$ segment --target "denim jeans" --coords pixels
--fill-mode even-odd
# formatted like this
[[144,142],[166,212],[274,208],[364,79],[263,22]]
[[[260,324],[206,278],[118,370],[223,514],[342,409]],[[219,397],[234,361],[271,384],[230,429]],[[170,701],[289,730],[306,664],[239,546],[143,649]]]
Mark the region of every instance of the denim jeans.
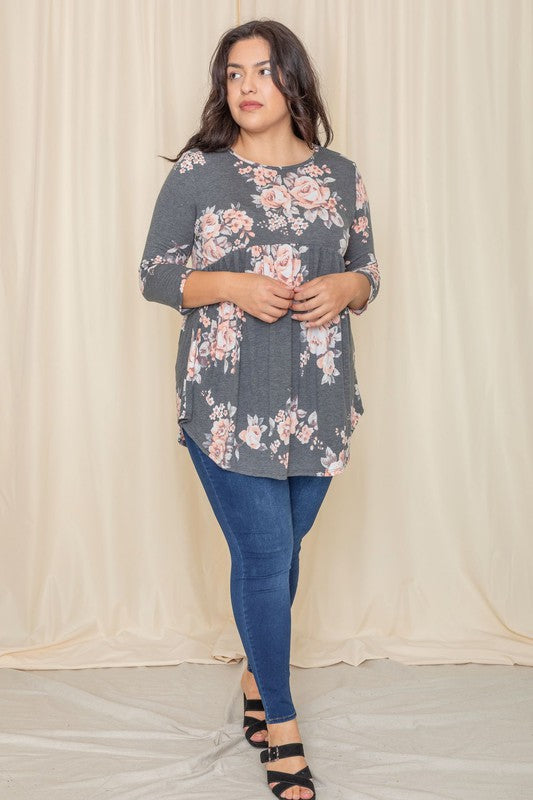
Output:
[[289,476],[286,480],[240,474],[220,467],[184,432],[186,443],[192,460],[229,547],[231,559],[230,592],[234,617],[248,661],[248,668],[254,675],[263,703],[267,723],[280,723],[296,717],[290,687],[291,608],[298,584],[300,547],[303,537],[311,528],[333,476]]

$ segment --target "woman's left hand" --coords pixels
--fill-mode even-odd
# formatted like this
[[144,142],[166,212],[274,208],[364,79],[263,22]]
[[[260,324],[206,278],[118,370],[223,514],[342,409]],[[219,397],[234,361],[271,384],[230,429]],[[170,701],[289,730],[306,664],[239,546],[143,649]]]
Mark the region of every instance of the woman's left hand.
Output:
[[308,326],[316,327],[328,323],[353,301],[357,299],[357,308],[362,307],[370,295],[370,283],[365,275],[347,271],[343,273],[331,273],[317,277],[294,288],[294,298],[288,309],[294,311],[291,315],[292,319],[303,322]]

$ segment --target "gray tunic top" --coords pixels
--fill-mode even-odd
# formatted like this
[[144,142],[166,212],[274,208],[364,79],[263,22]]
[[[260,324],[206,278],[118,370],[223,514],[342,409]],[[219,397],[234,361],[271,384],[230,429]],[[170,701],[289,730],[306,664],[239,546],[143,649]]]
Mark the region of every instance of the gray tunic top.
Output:
[[[336,151],[315,144],[310,159],[292,166],[269,166],[243,159],[230,148],[210,153],[192,147],[171,168],[157,198],[139,270],[140,291],[147,300],[167,304],[183,315],[175,367],[178,443],[187,446],[182,427],[219,467],[243,474],[281,479],[296,475],[331,476],[341,473],[349,462],[351,434],[364,411],[356,375],[354,346],[349,313],[362,314],[378,293],[380,276],[373,243],[369,203],[358,165]],[[291,308],[272,324],[261,320],[228,301],[191,308],[182,306],[184,283],[192,270],[254,272],[275,278],[291,288],[321,275],[349,270],[366,274],[372,287],[368,302],[358,311],[346,307],[328,324],[313,327],[291,318]]]

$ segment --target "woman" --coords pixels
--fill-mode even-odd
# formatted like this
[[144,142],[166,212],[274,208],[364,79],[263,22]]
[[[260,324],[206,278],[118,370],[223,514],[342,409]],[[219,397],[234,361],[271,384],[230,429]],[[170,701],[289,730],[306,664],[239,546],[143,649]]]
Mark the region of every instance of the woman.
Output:
[[[314,521],[333,476],[342,472],[349,461],[349,439],[363,411],[356,375],[349,313],[362,314],[379,291],[380,275],[374,252],[368,198],[356,163],[327,147],[332,137],[314,70],[302,44],[287,27],[273,20],[255,20],[229,30],[221,39],[211,61],[212,88],[197,131],[177,156],[157,199],[139,271],[140,289],[147,300],[167,304],[184,315],[176,364],[178,443],[186,446],[229,546],[231,557],[230,593],[234,614],[248,662],[242,677],[245,736],[252,746],[264,748],[260,760],[267,765],[267,783],[277,797],[315,798],[311,772],[306,762],[290,689],[291,608],[297,587],[300,544]],[[326,146],[320,146],[316,127],[320,119],[326,133]]]

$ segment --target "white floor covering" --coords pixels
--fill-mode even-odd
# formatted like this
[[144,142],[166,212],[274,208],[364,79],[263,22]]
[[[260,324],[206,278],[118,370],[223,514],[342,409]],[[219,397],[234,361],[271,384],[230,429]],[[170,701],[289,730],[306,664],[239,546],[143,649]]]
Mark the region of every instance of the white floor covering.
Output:
[[[275,798],[266,783],[266,769],[259,759],[260,750],[252,748],[243,738],[240,678],[245,663],[207,665],[184,663],[175,666],[55,670],[0,669],[0,800],[169,800],[191,798],[202,800],[257,800]],[[291,666],[291,686],[306,756],[314,778],[318,800],[533,800],[533,671],[530,667],[474,664],[409,666],[379,658],[354,667],[343,663],[327,667],[303,669]]]

